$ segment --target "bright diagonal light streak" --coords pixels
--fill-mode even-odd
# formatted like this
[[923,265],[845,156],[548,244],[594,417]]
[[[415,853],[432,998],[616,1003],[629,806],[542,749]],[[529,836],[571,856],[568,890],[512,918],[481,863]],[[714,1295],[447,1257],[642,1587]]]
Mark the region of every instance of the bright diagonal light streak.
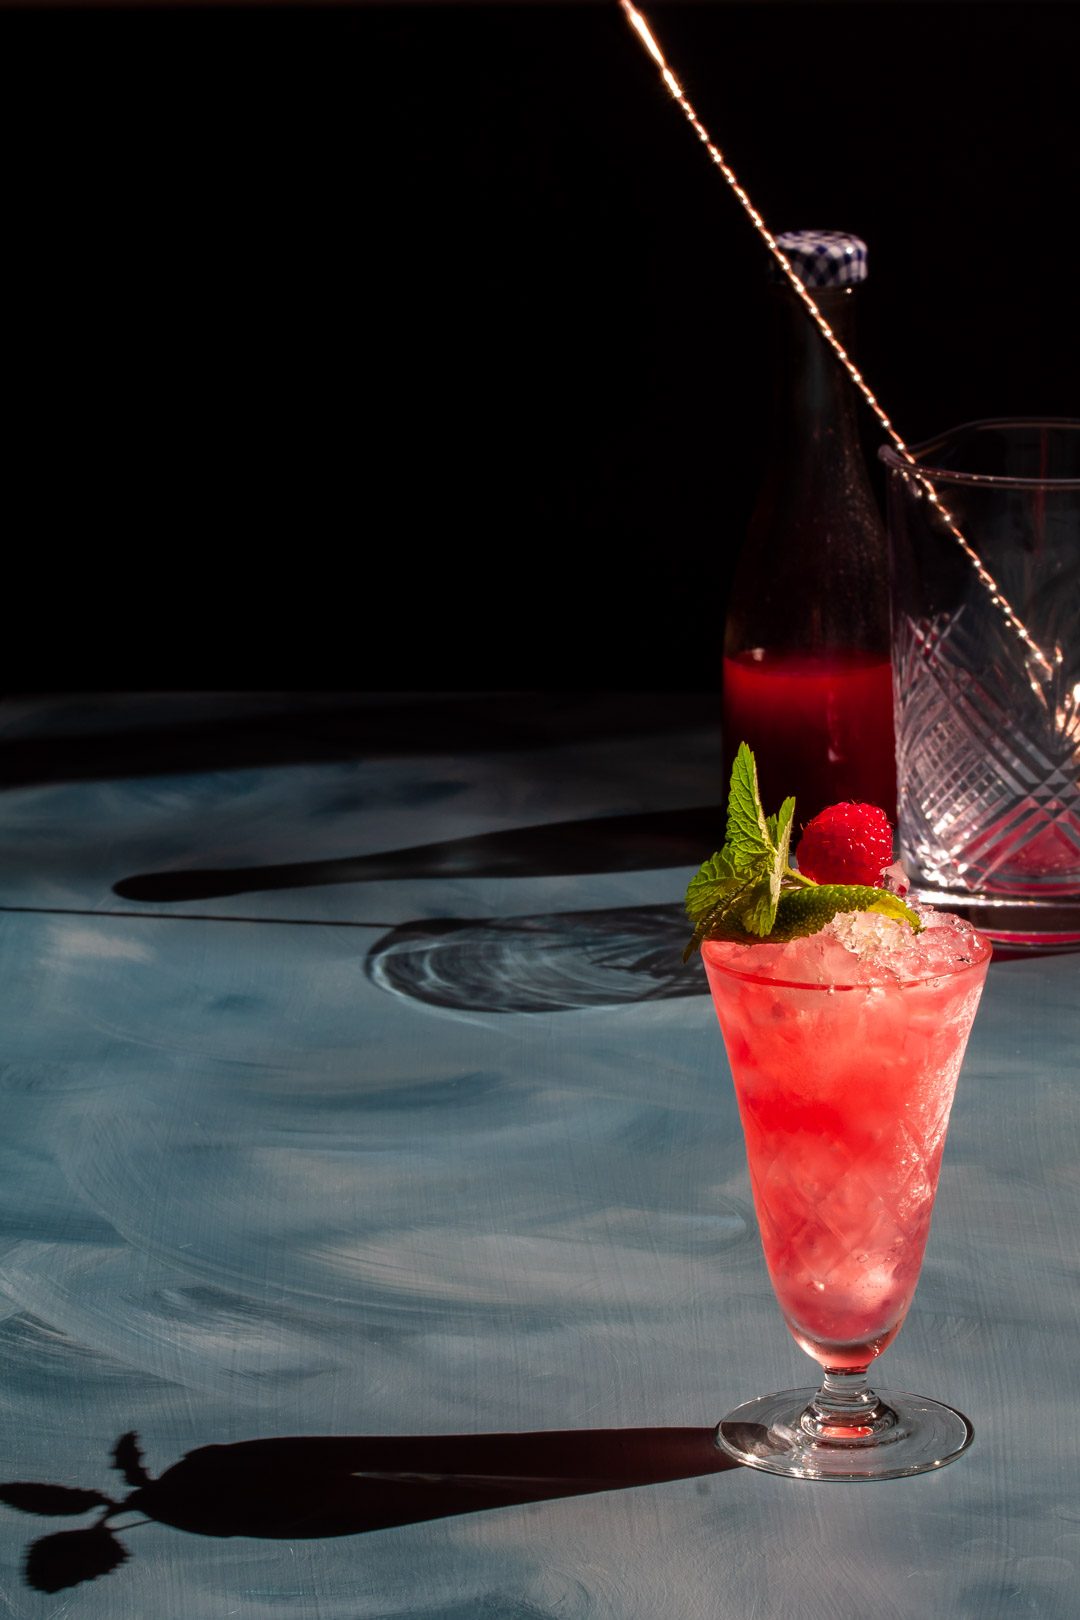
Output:
[[[831,347],[902,458],[909,464],[918,482],[962,548],[994,604],[1037,663],[1045,681],[1053,679],[1054,665],[1043,653],[928,481],[920,475],[919,466],[861,373],[798,276],[719,148],[713,141],[668,64],[651,28],[630,0],[618,0],[638,38],[660,70],[663,82],[694,130],[821,333]],[[1062,663],[1062,649],[1055,648],[1055,663]]]

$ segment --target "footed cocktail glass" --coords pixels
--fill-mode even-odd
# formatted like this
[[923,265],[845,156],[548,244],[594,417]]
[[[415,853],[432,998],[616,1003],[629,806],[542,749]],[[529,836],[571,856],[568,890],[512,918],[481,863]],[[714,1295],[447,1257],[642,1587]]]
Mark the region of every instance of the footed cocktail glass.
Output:
[[793,1338],[825,1369],[822,1386],[766,1395],[741,1406],[717,1426],[719,1447],[749,1466],[802,1478],[849,1480],[892,1478],[939,1468],[965,1451],[973,1431],[965,1416],[929,1398],[869,1388],[868,1368],[899,1332],[915,1291],[927,1240],[954,1089],[991,956],[991,945],[968,924],[946,913],[926,914],[924,932],[869,913],[841,913],[819,933],[787,943],[740,944],[706,939],[701,952],[736,1089],[760,1234],[774,1291]]

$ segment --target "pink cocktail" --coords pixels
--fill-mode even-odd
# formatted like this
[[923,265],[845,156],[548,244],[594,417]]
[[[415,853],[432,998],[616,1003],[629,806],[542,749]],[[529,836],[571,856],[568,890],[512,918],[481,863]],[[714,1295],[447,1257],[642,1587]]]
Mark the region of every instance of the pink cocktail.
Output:
[[992,952],[986,940],[958,917],[928,913],[921,934],[886,917],[843,912],[820,932],[788,943],[704,941],[702,954],[736,1089],[759,1228],[773,1289],[794,1339],[826,1369],[821,1391],[791,1391],[750,1403],[719,1425],[718,1441],[743,1461],[777,1472],[827,1478],[892,1477],[941,1465],[966,1448],[972,1434],[966,1418],[924,1398],[871,1392],[865,1372],[898,1333],[915,1292],[929,1230],[954,1089]]

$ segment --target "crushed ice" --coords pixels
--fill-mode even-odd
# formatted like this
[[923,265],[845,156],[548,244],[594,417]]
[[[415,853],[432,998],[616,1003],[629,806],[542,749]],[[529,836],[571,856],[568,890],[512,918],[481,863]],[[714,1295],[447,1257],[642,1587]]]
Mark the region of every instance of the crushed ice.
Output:
[[838,912],[823,931],[830,930],[834,938],[860,959],[874,958],[883,954],[894,955],[898,948],[902,949],[913,935],[909,925],[881,914],[867,911]]
[[862,963],[865,969],[903,978],[946,972],[981,958],[982,952],[975,929],[964,918],[907,900],[907,904],[917,913],[923,926],[918,934],[907,923],[875,912],[861,911],[837,913],[820,932]]

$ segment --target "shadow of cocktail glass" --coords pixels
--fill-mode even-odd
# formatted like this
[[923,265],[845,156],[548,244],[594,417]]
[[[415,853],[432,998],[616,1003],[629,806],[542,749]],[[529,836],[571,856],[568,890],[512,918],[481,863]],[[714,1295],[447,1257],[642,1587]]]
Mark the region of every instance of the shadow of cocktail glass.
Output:
[[[0,1502],[39,1516],[97,1515],[90,1527],[47,1535],[29,1546],[23,1575],[28,1586],[52,1593],[111,1572],[132,1555],[117,1534],[151,1520],[197,1535],[295,1540],[341,1537],[472,1512],[714,1474],[738,1466],[715,1446],[712,1428],[643,1428],[478,1435],[424,1436],[277,1437],[203,1446],[187,1454],[155,1479],[146,1471],[135,1433],[124,1434],[113,1447],[112,1461],[132,1490],[122,1498],[66,1485],[18,1481],[0,1483]],[[114,1520],[137,1514],[135,1523],[116,1527]]]

